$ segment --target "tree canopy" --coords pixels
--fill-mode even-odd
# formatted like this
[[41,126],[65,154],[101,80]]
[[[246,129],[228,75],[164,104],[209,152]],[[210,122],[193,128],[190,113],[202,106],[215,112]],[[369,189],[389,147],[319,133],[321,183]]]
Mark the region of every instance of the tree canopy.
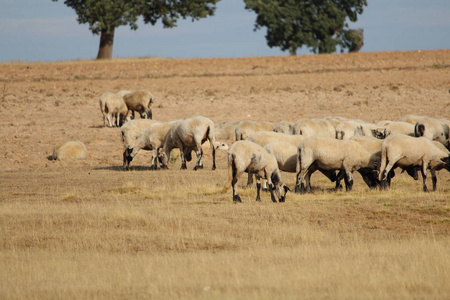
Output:
[[[288,50],[291,54],[295,55],[298,48],[305,46],[315,53],[332,53],[336,51],[337,45],[344,49],[352,49],[354,51],[362,46],[362,31],[357,35],[354,31],[350,31],[347,20],[353,22],[357,21],[357,16],[363,12],[363,6],[367,5],[367,0],[286,0],[282,1],[278,0],[244,0],[246,5],[246,9],[254,11],[257,15],[255,23],[255,30],[267,27],[266,41],[270,47],[279,47],[284,51]],[[360,47],[355,46],[359,43]]]
[[165,28],[176,27],[178,18],[192,18],[192,21],[201,19],[214,14],[215,9],[215,5],[219,0],[65,0],[64,4],[69,7],[74,9],[78,17],[77,19],[80,24],[89,24],[89,28],[93,34],[100,34],[100,44],[97,59],[108,58],[112,57],[114,34],[115,29],[120,26],[129,25],[132,30],[138,29],[137,20],[142,16],[144,23],[155,25],[160,20]]

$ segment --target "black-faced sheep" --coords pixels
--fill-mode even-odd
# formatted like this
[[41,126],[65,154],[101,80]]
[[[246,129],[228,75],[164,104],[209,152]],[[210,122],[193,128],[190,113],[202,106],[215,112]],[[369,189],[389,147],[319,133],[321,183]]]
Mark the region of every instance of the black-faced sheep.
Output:
[[290,190],[282,181],[281,174],[275,157],[268,151],[262,147],[250,141],[238,141],[233,143],[228,151],[228,182],[224,189],[225,193],[231,185],[233,189],[233,201],[242,202],[237,189],[237,183],[241,175],[246,172],[255,174],[257,179],[257,192],[256,201],[261,201],[260,195],[261,185],[261,179],[267,179],[272,202],[277,202],[274,193],[274,189],[279,202],[285,202],[286,193]]
[[87,153],[87,149],[86,147],[82,142],[78,141],[68,141],[66,142],[62,142],[58,144],[54,147],[52,156],[48,159],[56,160],[60,160],[68,158],[77,159],[83,159],[85,158]]
[[414,133],[416,137],[424,137],[434,141],[437,141],[441,143],[449,149],[450,149],[450,130],[448,125],[443,120],[432,118],[426,117],[419,120],[415,125]]
[[444,168],[450,171],[450,153],[443,145],[438,142],[434,142],[429,139],[422,137],[417,138],[404,135],[396,134],[386,138],[382,144],[382,155],[379,175],[379,179],[382,183],[382,187],[386,188],[386,183],[387,175],[394,166],[407,167],[413,167],[417,166],[421,167],[421,172],[423,180],[423,189],[426,193],[428,190],[426,183],[427,169],[430,169],[432,175],[433,191],[436,190],[437,177],[436,176],[436,171]]
[[[132,120],[124,124],[120,129],[122,142],[123,142],[123,167],[125,170],[129,170],[131,161],[128,160],[128,150],[145,130],[146,128],[155,123],[160,122],[155,120],[141,119]],[[152,150],[147,148],[141,148],[144,150]]]
[[[358,142],[351,140],[339,140],[331,138],[317,136],[313,136],[304,140],[298,147],[298,159],[296,191],[303,192],[311,192],[310,178],[312,173],[319,169],[333,171],[340,170],[345,173],[345,182],[347,191],[351,190],[353,185],[353,177],[352,172],[363,168],[369,168],[374,169],[376,163],[369,152],[367,152]],[[306,182],[306,188],[304,184]]]
[[381,139],[383,139],[392,134],[403,134],[411,136],[414,136],[414,132],[415,128],[414,124],[409,123],[401,121],[396,121],[394,122],[390,122],[387,124],[374,130],[373,132],[375,137]]
[[236,141],[241,140],[247,140],[250,135],[255,132],[260,131],[273,131],[274,127],[275,126],[271,123],[267,122],[245,121],[241,121],[236,127],[235,132],[235,139]]
[[108,126],[113,127],[112,119],[114,118],[114,125],[120,127],[124,121],[128,111],[128,109],[123,99],[123,96],[131,92],[129,91],[120,91],[117,93],[113,93],[109,92],[102,94],[99,101],[101,110],[103,117],[103,125],[106,126],[106,121],[108,121]]
[[154,102],[154,98],[152,94],[147,90],[140,90],[130,93],[126,94],[123,98],[128,110],[127,117],[128,121],[135,118],[135,111],[139,113],[141,118],[152,119],[152,112],[150,108],[151,104]]
[[216,146],[214,128],[214,122],[207,118],[202,116],[198,116],[183,120],[179,123],[171,127],[165,139],[163,149],[166,155],[165,160],[166,165],[172,149],[176,148],[180,148],[181,160],[182,164],[180,169],[187,169],[186,162],[191,160],[191,150],[194,149],[197,155],[197,161],[194,170],[196,170],[203,167],[202,161],[203,151],[201,145],[208,140],[210,143],[212,150],[212,156],[213,164],[212,169],[216,170],[215,156]]

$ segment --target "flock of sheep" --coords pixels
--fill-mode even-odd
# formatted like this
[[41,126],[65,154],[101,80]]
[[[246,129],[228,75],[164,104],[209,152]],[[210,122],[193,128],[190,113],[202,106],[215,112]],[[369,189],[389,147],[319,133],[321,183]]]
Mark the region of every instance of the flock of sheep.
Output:
[[[382,121],[375,123],[338,117],[328,117],[320,119],[301,118],[296,122],[281,121],[277,124],[251,121],[232,122],[228,121],[216,123],[205,117],[201,116],[167,122],[153,121],[150,107],[153,102],[153,95],[144,89],[136,92],[122,91],[118,93],[105,93],[99,101],[105,125],[120,127],[124,147],[123,156],[123,168],[128,170],[133,159],[141,150],[153,151],[151,169],[167,168],[171,150],[178,148],[181,156],[181,169],[186,169],[186,163],[192,159],[191,152],[195,151],[197,158],[194,170],[203,168],[203,153],[202,144],[209,140],[212,150],[212,170],[216,169],[215,151],[219,149],[228,150],[228,182],[224,189],[225,192],[231,185],[233,190],[233,201],[241,201],[237,187],[238,180],[244,172],[248,173],[248,185],[253,184],[253,174],[256,180],[257,193],[256,200],[260,201],[260,191],[263,184],[267,185],[273,202],[285,202],[286,193],[291,190],[283,182],[281,172],[297,173],[295,191],[300,193],[311,192],[310,177],[316,171],[320,171],[334,183],[337,189],[342,187],[340,181],[344,180],[347,192],[353,188],[353,171],[358,171],[370,188],[387,188],[395,175],[394,168],[400,168],[416,180],[420,169],[423,180],[423,191],[429,191],[426,184],[427,170],[431,170],[433,189],[436,190],[436,171],[446,168],[450,172],[450,142],[449,133],[450,121],[446,119],[437,119],[424,116],[408,115],[398,121]],[[216,141],[216,138],[233,141],[231,146]],[[135,110],[140,114],[141,119],[134,119]]]

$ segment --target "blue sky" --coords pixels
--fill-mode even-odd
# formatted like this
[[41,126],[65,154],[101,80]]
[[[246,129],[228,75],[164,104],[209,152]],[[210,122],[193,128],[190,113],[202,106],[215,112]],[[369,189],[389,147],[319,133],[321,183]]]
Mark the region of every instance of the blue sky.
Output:
[[[245,10],[244,0],[223,0],[218,3],[215,16],[195,22],[188,20],[180,20],[177,28],[163,29],[160,24],[153,26],[139,22],[139,29],[135,32],[125,26],[119,27],[115,34],[113,57],[149,57],[194,58],[230,57],[283,56],[289,54],[278,49],[268,47],[265,38],[265,28],[254,32],[255,13]],[[49,61],[91,59],[96,58],[100,36],[93,36],[86,25],[77,24],[75,12],[63,4],[63,0],[56,2],[49,0],[0,0],[0,61]],[[368,5],[360,16],[358,22],[349,24],[351,28],[363,28],[365,45],[360,52],[414,50],[450,49],[450,0],[368,0]],[[298,54],[311,54],[307,49],[301,49]]]

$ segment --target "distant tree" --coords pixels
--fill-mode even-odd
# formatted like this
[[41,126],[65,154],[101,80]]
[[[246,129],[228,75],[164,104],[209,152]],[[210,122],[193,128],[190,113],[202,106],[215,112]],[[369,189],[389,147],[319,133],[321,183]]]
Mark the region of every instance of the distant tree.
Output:
[[244,0],[246,5],[246,9],[254,11],[257,15],[255,23],[255,30],[267,27],[266,41],[270,47],[279,47],[284,51],[288,50],[294,56],[298,48],[305,46],[315,53],[332,53],[336,51],[336,47],[339,46],[343,49],[349,48],[349,43],[355,37],[350,34],[347,22],[347,18],[352,22],[357,21],[357,16],[363,12],[363,6],[367,5],[367,0],[286,0],[282,1],[278,0]]
[[[155,25],[159,19],[165,28],[171,28],[177,26],[177,20],[181,17],[184,19],[190,17],[193,21],[213,15],[215,10],[215,5],[219,0],[65,0],[64,4],[69,7],[73,8],[78,16],[78,22],[81,24],[89,24],[89,28],[94,35],[100,34],[100,44],[97,59],[107,59],[112,57],[113,44],[115,29],[120,26],[129,25],[132,30],[138,29],[137,21],[141,15],[145,23]],[[51,0],[56,2],[57,0]]]

